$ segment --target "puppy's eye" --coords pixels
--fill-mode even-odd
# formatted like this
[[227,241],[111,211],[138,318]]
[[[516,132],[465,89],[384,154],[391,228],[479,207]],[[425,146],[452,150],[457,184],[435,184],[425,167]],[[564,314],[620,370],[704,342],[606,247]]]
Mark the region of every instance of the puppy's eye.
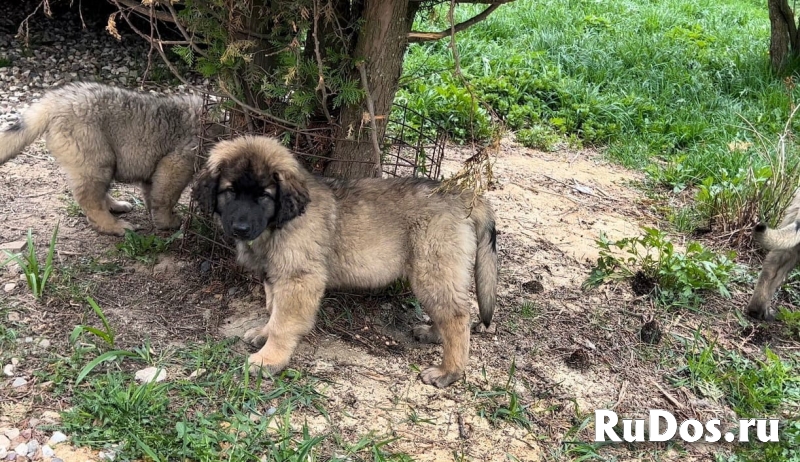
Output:
[[267,190],[263,191],[259,197],[261,199],[274,199],[274,197],[271,191],[265,191]]

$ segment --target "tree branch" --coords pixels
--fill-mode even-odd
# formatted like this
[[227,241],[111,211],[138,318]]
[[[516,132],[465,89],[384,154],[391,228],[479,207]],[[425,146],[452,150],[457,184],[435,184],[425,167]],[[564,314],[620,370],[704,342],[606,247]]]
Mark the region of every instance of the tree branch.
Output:
[[445,30],[438,32],[422,32],[412,31],[408,33],[408,38],[409,43],[416,43],[428,41],[435,41],[455,33],[460,32],[485,19],[494,11],[502,5],[500,3],[492,4],[483,11],[475,16],[465,21],[455,25]]
[[379,174],[381,170],[381,151],[377,135],[377,126],[374,105],[369,88],[367,75],[364,63],[362,62],[356,65],[359,71],[365,93],[367,106],[370,118],[370,136],[372,143],[375,156],[374,165],[377,174]]
[[318,1],[314,0],[313,3],[313,30],[314,48],[318,69],[318,84],[317,88],[321,93],[322,99],[321,106],[325,116],[329,124],[333,124],[333,120],[327,108],[328,100],[327,102],[328,96],[323,74],[324,68],[320,50],[320,44],[318,32],[318,22],[320,13],[318,7]]
[[196,45],[195,45],[193,41],[193,37],[189,35],[179,20],[177,13],[171,2],[167,1],[165,4],[169,11],[173,19],[175,24],[188,43],[191,48],[197,53],[204,57],[207,57],[207,54]]
[[[120,3],[131,9],[131,10],[144,16],[152,17],[160,21],[169,22],[176,22],[170,14],[162,11],[153,11],[151,12],[149,7],[142,5],[140,1],[134,0],[115,0],[116,3],[120,4]],[[119,5],[116,6],[121,9]]]

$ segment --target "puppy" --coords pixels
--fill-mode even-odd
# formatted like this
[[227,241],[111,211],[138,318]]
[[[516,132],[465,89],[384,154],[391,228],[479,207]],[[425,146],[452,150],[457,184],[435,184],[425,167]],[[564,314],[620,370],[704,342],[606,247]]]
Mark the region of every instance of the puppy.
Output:
[[265,326],[246,332],[245,340],[255,343],[265,342],[261,350],[249,357],[250,364],[276,374],[288,364],[298,342],[313,326],[325,288],[371,289],[385,286],[400,278],[405,278],[432,321],[432,326],[415,326],[414,337],[424,342],[443,342],[443,361],[421,371],[422,382],[442,388],[463,377],[468,363],[470,328],[470,283],[474,274],[481,323],[490,326],[496,301],[497,267],[495,219],[488,202],[468,191],[459,194],[439,192],[435,181],[415,179],[365,179],[348,181],[317,178],[304,169],[287,149],[271,138],[248,136],[218,143],[210,152],[206,169],[199,174],[193,195],[201,207],[217,215],[225,232],[237,240],[238,262],[263,276],[271,316]]

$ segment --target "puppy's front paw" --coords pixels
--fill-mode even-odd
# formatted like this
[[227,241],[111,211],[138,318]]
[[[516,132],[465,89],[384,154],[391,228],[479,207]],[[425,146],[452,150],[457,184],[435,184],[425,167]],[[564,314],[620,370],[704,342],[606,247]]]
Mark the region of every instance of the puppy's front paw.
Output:
[[163,217],[154,217],[154,223],[157,228],[163,230],[177,229],[181,227],[183,220],[181,216],[177,214],[170,214]]
[[759,320],[770,321],[775,321],[775,314],[772,309],[768,306],[762,306],[757,304],[755,305],[748,305],[745,311],[751,317]]
[[112,235],[121,237],[126,235],[126,230],[134,231],[138,230],[134,225],[124,220],[115,220],[111,226],[106,227],[98,226],[94,226],[100,233]]
[[443,388],[462,378],[464,374],[463,372],[455,371],[448,372],[439,367],[429,367],[421,372],[420,375],[421,380],[426,384],[435,386],[439,388]]
[[260,348],[264,345],[267,339],[267,336],[262,327],[252,328],[245,332],[244,336],[242,338],[244,341],[252,345]]
[[262,376],[272,377],[279,373],[285,366],[285,364],[271,362],[269,358],[259,352],[249,355],[248,361],[249,365],[249,373],[253,375],[261,374]]

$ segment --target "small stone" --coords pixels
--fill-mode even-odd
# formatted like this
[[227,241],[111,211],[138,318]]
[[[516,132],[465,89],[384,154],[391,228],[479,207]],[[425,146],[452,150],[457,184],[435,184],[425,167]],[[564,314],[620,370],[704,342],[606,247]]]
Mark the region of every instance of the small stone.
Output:
[[158,382],[165,380],[167,375],[165,370],[162,368],[150,367],[137,371],[135,375],[135,379],[139,382],[144,383],[148,383],[153,381]]
[[33,338],[31,337],[25,337],[25,343],[33,343]]
[[4,449],[0,448],[0,460],[1,460],[5,459],[8,455],[8,453],[7,449]]
[[68,438],[66,435],[59,431],[55,431],[49,440],[47,444],[52,447],[67,440]]
[[51,460],[51,462],[65,462],[62,459],[55,457],[54,456]]
[[41,339],[38,344],[39,347],[43,349],[46,349],[50,347],[51,343],[48,339]]
[[42,446],[42,456],[47,457],[51,458],[56,454],[50,446],[46,444]]
[[202,368],[201,368],[194,371],[190,374],[188,378],[190,379],[194,379],[199,377],[206,373],[207,372],[206,369]]
[[13,357],[11,360],[11,364],[15,366],[19,364],[19,358]]
[[13,291],[16,287],[16,283],[12,282],[5,284],[3,290],[7,293]]
[[15,312],[11,311],[13,312],[9,312],[7,316],[9,322],[18,322],[20,321],[20,317],[19,313]]
[[5,432],[5,436],[11,440],[13,440],[17,438],[20,434],[20,430],[15,428],[11,429],[10,429]]
[[[7,451],[11,444],[11,443],[10,439],[3,435],[0,435],[0,451]],[[0,457],[1,460],[3,458],[1,457]]]
[[39,450],[40,446],[37,440],[33,439],[27,443],[27,455],[31,455],[35,454],[37,450]]
[[21,252],[25,249],[27,245],[27,241],[23,240],[18,240],[20,241],[15,241],[7,242],[0,244],[0,252],[5,251],[12,253],[17,253]]
[[5,376],[12,377],[14,374],[14,365],[12,364],[8,364],[3,367],[3,373]]
[[28,427],[30,428],[34,428],[39,424],[40,420],[41,419],[35,418],[31,418],[28,422]]
[[28,450],[28,446],[24,443],[20,443],[19,445],[14,448],[14,452],[15,452],[19,455],[26,455]]
[[11,385],[13,389],[14,388],[18,388],[27,385],[27,380],[21,377],[16,377],[18,378],[15,378]]

